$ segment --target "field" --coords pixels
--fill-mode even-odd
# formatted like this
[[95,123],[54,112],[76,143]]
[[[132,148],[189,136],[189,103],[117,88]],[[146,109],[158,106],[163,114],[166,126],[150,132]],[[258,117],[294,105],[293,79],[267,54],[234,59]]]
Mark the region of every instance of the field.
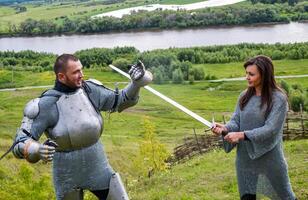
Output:
[[[139,145],[142,140],[144,119],[148,118],[154,126],[157,137],[161,143],[165,145],[170,154],[173,148],[182,143],[183,137],[192,135],[195,127],[198,134],[203,134],[205,127],[170,105],[147,91],[142,90],[140,100],[138,105],[119,114],[115,113],[109,115],[104,112],[105,127],[102,139],[111,164],[115,170],[120,172],[128,189],[130,197],[135,200],[156,199],[196,200],[203,199],[238,199],[238,192],[234,166],[235,152],[226,155],[220,148],[208,153],[194,158],[184,163],[178,164],[165,171],[155,173],[151,178],[141,177],[135,165],[135,160],[139,153]],[[246,81],[211,83],[204,81],[191,84],[186,83],[179,85],[172,84],[158,85],[150,85],[154,88],[207,119],[215,115],[216,120],[220,122],[222,114],[230,116],[234,108],[238,95],[246,86]],[[0,200],[21,199],[53,199],[54,196],[51,177],[51,164],[40,163],[33,165],[27,163],[23,160],[17,160],[11,154],[0,162]],[[0,92],[0,151],[1,155],[11,145],[16,129],[20,124],[23,108],[26,102],[40,95],[44,89],[23,90]],[[298,199],[308,199],[308,172],[307,168],[308,156],[308,139],[299,141],[289,141],[284,143],[285,154],[289,167],[291,182]],[[53,72],[36,73],[30,72],[15,72],[7,71],[1,70],[0,75],[0,89],[5,85],[19,87],[34,85],[53,85]],[[219,78],[225,78],[243,76],[244,72],[241,63],[231,63],[227,64],[213,65],[208,64],[202,66],[206,72]],[[289,60],[275,61],[277,75],[287,75],[308,74],[308,60],[293,61]],[[123,82],[128,81],[119,75],[108,71],[85,70],[86,78],[95,78],[103,82],[107,87],[114,88],[114,81]],[[307,90],[308,78],[294,78],[284,80],[290,84],[296,84]],[[91,194],[87,193],[86,200],[95,199]],[[121,83],[119,87],[124,87],[125,83]]]
[[9,26],[14,24],[16,25],[28,18],[31,18],[37,20],[55,20],[61,23],[61,17],[66,16],[73,19],[85,16],[90,16],[106,12],[125,8],[132,7],[149,4],[154,4],[158,3],[163,4],[185,4],[199,2],[203,0],[152,0],[148,1],[140,0],[133,0],[115,1],[111,4],[103,3],[107,1],[103,1],[99,0],[94,2],[82,2],[82,1],[58,3],[48,4],[27,4],[21,5],[27,8],[27,12],[16,13],[15,7],[11,6],[0,6],[0,32],[5,32],[3,31],[8,30]]

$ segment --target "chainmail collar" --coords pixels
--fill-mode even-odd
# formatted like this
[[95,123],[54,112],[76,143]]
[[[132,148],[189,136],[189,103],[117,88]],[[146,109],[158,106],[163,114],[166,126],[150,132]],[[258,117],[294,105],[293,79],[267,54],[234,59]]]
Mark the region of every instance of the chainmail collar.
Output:
[[68,86],[63,83],[62,83],[58,80],[56,78],[55,83],[54,89],[60,92],[67,93],[71,93],[77,91],[79,88],[80,87],[72,88]]

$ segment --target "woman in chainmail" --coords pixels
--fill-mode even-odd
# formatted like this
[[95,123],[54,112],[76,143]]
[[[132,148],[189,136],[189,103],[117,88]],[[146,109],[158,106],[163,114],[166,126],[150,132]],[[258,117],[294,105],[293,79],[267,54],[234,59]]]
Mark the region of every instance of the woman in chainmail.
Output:
[[212,130],[214,134],[222,137],[224,150],[228,153],[235,147],[237,147],[236,166],[238,185],[241,200],[254,200],[261,196],[266,196],[273,200],[292,200],[296,199],[292,190],[288,174],[287,164],[283,152],[282,137],[284,123],[288,108],[287,96],[277,85],[274,78],[274,67],[271,59],[265,56],[257,56],[245,62],[244,67],[246,71],[246,78],[248,82],[248,88],[240,94],[235,111],[230,121],[225,125],[215,123]]

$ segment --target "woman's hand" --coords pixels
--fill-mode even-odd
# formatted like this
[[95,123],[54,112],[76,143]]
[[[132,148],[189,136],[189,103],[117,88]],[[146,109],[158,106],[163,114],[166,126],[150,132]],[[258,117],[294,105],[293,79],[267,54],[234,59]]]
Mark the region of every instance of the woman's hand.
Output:
[[227,132],[227,128],[222,124],[217,123],[213,123],[213,128],[211,130],[214,134],[218,136],[222,135],[223,132]]
[[239,142],[239,140],[244,140],[244,132],[231,132],[227,134],[224,138],[224,140],[228,141],[230,143],[235,144]]

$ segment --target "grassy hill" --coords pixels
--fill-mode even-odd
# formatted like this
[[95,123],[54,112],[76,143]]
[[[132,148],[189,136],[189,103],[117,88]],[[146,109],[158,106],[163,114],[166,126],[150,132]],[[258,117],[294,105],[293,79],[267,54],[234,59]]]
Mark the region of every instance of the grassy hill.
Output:
[[[203,134],[205,127],[149,92],[142,90],[139,104],[119,114],[115,113],[110,115],[104,113],[105,127],[102,139],[112,167],[121,173],[130,195],[131,199],[137,200],[174,199],[178,200],[223,199],[238,199],[238,193],[234,166],[235,152],[226,155],[222,150],[217,149],[207,154],[198,156],[184,163],[178,164],[165,171],[155,173],[151,178],[141,176],[135,164],[140,151],[139,146],[143,139],[144,129],[144,118],[148,118],[155,127],[155,132],[160,142],[165,145],[169,153],[172,153],[172,149],[181,143],[184,136],[191,136],[195,127],[198,134]],[[239,94],[246,86],[246,81],[213,83],[203,81],[192,84],[180,84],[151,85],[152,87],[165,94],[207,119],[214,114],[217,121],[221,120],[222,114],[230,116],[234,108],[236,100]],[[17,160],[10,154],[0,162],[0,200],[11,200],[15,199],[38,200],[54,199],[51,175],[51,164],[40,163],[32,165],[22,160]],[[40,95],[45,89],[31,89],[14,91],[0,92],[0,155],[11,145],[16,129],[20,124],[23,108],[26,102]],[[307,168],[308,156],[308,140],[285,142],[284,146],[289,169],[292,186],[299,199],[308,199],[308,172]],[[13,82],[17,87],[33,85],[48,85],[53,84],[53,72],[36,73],[30,72],[14,72]],[[204,65],[205,71],[219,78],[235,77],[243,74],[242,63],[230,63],[221,65]],[[291,61],[286,60],[275,62],[278,75],[307,74],[308,70],[307,60]],[[116,73],[103,71],[85,70],[86,78],[95,78],[102,81],[106,86],[114,88],[114,81],[128,81]],[[0,70],[0,86],[7,84],[12,80],[12,71]],[[285,79],[290,84],[296,84],[306,90],[308,89],[308,78],[299,78],[297,79]],[[95,199],[91,194],[87,193],[86,200]],[[120,88],[126,85],[120,83]]]

